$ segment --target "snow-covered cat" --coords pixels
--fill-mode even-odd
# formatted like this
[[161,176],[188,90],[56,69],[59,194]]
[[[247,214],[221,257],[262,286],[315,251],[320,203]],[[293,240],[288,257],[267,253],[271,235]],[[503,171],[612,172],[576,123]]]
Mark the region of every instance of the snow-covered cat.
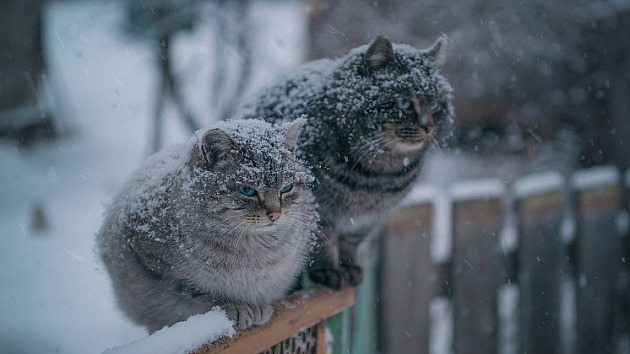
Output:
[[316,178],[312,189],[320,208],[322,228],[326,236],[319,239],[320,247],[315,248],[314,263],[309,270],[311,279],[338,289],[344,282],[355,286],[362,280],[362,270],[355,259],[358,244],[375,231],[410,188],[418,175],[424,154],[429,144],[443,136],[452,120],[451,87],[437,69],[443,58],[446,37],[442,37],[429,49],[419,50],[406,45],[393,45],[386,37],[377,37],[371,45],[356,48],[346,55],[333,60],[323,59],[305,65],[255,94],[237,113],[237,117],[262,119],[272,122],[282,122],[287,117],[305,114],[308,119],[298,142],[298,156],[309,162]]
[[193,138],[184,144],[170,147],[150,157],[125,186],[107,210],[105,222],[97,236],[99,253],[110,274],[119,305],[132,320],[146,327],[152,332],[220,305],[241,329],[267,322],[272,313],[271,304],[285,295],[302,270],[318,220],[313,197],[307,186],[312,180],[311,172],[295,157],[295,147],[304,119],[299,119],[278,127],[258,120],[223,122]]

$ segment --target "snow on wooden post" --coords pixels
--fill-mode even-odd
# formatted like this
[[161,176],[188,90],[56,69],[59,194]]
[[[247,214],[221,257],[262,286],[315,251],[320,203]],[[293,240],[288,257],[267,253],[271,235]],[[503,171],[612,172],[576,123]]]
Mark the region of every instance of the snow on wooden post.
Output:
[[565,249],[561,240],[561,227],[566,213],[567,203],[564,176],[555,172],[548,172],[522,178],[516,182],[513,189],[516,199],[516,210],[518,221],[519,248],[518,253],[520,296],[520,308],[521,346],[520,353],[559,353],[561,349],[560,322],[560,308],[559,303],[561,288],[561,279],[568,269]]
[[490,179],[458,183],[451,188],[450,195],[453,201],[452,209],[453,231],[453,252],[452,257],[453,279],[452,287],[454,307],[454,353],[459,354],[495,354],[498,349],[498,291],[505,278],[505,266],[500,244],[501,231],[503,227],[504,209],[502,198],[505,194],[504,184],[498,179]]
[[575,205],[577,216],[577,232],[574,250],[576,254],[576,274],[578,287],[577,306],[577,339],[576,352],[593,354],[598,353],[609,353],[613,350],[618,328],[620,301],[617,289],[622,265],[621,242],[616,222],[621,206],[621,184],[619,171],[614,167],[606,166],[577,171],[572,178],[571,185],[575,193]]
[[435,212],[433,202],[435,195],[433,187],[424,185],[414,188],[399,210],[392,217],[386,229],[383,239],[382,285],[383,301],[383,353],[429,353],[429,306],[431,299],[435,296],[441,280],[436,278],[436,270],[431,258],[431,238],[433,234],[432,222]]

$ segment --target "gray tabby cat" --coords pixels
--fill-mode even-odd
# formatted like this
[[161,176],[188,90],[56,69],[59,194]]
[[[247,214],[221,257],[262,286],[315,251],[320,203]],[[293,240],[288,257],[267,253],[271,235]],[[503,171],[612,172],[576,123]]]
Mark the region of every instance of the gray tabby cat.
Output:
[[315,248],[314,262],[308,271],[312,280],[338,289],[344,282],[356,286],[362,279],[362,269],[356,262],[357,245],[371,233],[375,233],[378,227],[407,192],[418,175],[425,151],[436,138],[444,137],[452,122],[451,87],[440,73],[438,67],[443,60],[446,37],[442,37],[427,50],[418,50],[407,45],[393,45],[386,37],[378,36],[371,45],[353,49],[349,54],[333,60],[325,59],[306,64],[272,86],[262,90],[243,105],[236,116],[263,119],[273,122],[284,121],[284,117],[304,114],[309,117],[298,142],[298,156],[311,164],[316,180],[312,190],[320,207],[321,223],[325,236],[318,240],[320,247]]
[[273,312],[270,304],[286,295],[303,268],[318,220],[313,197],[307,186],[313,178],[310,172],[295,156],[296,142],[305,119],[301,118],[280,128],[258,120],[223,122],[199,137],[194,137],[185,144],[171,147],[150,157],[123,189],[108,209],[104,224],[97,236],[99,253],[110,274],[119,305],[132,320],[146,327],[152,332],[185,319],[192,315],[206,312],[216,306],[221,306],[240,329],[267,322]]

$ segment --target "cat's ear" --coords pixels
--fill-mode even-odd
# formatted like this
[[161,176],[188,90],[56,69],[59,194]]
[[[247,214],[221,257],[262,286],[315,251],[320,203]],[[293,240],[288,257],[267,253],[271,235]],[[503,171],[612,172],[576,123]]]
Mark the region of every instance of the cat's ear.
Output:
[[296,119],[292,122],[283,125],[284,130],[283,135],[285,139],[285,145],[291,152],[295,152],[297,145],[298,138],[300,134],[302,127],[306,122],[306,118],[303,116]]
[[212,129],[205,133],[201,141],[200,147],[201,163],[207,164],[211,167],[215,165],[219,161],[225,158],[230,152],[238,147],[238,145],[230,135],[225,131],[221,129]]
[[367,74],[375,72],[384,68],[395,61],[395,57],[393,47],[391,41],[386,37],[382,36],[378,36],[372,43],[364,55],[363,62],[364,73]]
[[433,61],[438,67],[442,65],[446,62],[446,49],[448,40],[448,36],[446,34],[442,34],[436,41],[433,45],[427,49],[427,57]]

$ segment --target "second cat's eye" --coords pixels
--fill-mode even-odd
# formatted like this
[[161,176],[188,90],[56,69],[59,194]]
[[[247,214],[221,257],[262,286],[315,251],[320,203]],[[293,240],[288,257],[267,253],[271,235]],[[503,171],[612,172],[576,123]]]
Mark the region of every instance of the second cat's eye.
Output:
[[400,109],[407,110],[411,107],[411,101],[407,99],[403,98],[398,98],[397,100],[397,104]]
[[293,184],[289,184],[285,186],[280,190],[280,193],[286,193],[290,192],[293,188]]
[[439,110],[441,106],[441,104],[440,103],[436,101],[437,102],[433,102],[430,107],[431,112],[433,113]]
[[247,186],[243,186],[239,187],[239,190],[243,195],[248,196],[253,196],[255,193],[256,192],[254,188]]

